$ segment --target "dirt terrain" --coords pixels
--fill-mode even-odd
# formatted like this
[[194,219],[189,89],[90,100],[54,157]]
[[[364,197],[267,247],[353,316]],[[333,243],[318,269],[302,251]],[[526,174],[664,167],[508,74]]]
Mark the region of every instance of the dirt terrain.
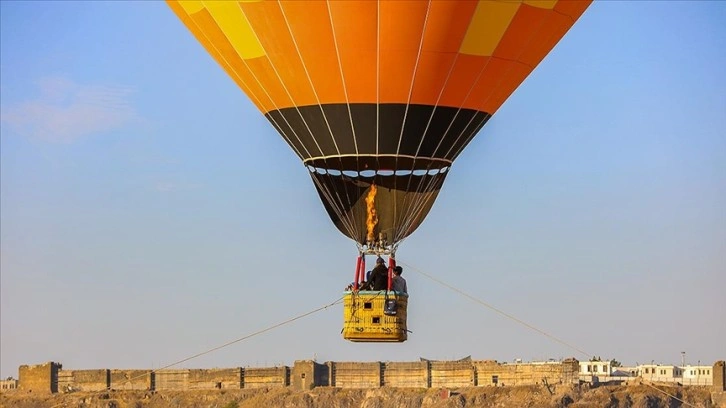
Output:
[[480,407],[484,408],[563,407],[573,408],[592,407],[619,408],[668,408],[685,407],[726,408],[726,403],[712,403],[710,387],[691,387],[661,386],[660,389],[686,402],[679,402],[652,388],[644,385],[590,387],[586,385],[574,386],[557,385],[549,389],[543,386],[499,387],[474,387],[451,390],[423,389],[396,389],[384,387],[376,389],[342,389],[323,387],[308,391],[294,391],[290,389],[175,391],[146,392],[140,391],[116,391],[89,393],[83,392],[49,395],[32,394],[15,391],[0,394],[0,407],[17,407],[21,408],[40,407],[107,408],[169,408],[186,407],[209,408],[251,408],[255,407],[314,408],[456,408]]

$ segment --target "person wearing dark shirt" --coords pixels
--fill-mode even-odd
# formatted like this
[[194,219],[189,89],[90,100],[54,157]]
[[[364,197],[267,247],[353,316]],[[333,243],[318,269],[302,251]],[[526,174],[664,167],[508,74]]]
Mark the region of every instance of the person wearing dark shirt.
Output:
[[371,274],[372,290],[377,291],[383,290],[387,290],[388,284],[388,268],[385,264],[385,262],[382,257],[378,257],[376,261],[376,265],[373,269]]

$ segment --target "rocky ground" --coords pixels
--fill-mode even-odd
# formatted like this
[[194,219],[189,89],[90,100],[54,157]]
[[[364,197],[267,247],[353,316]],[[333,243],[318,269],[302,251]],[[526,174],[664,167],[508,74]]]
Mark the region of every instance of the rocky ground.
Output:
[[484,408],[563,407],[573,408],[592,407],[619,408],[668,408],[685,407],[726,408],[726,402],[713,402],[709,387],[693,387],[661,386],[657,388],[684,401],[680,402],[651,387],[642,384],[625,386],[603,386],[592,388],[586,385],[574,386],[559,385],[548,388],[540,386],[500,387],[474,387],[451,390],[431,389],[395,389],[386,387],[366,390],[354,389],[340,389],[323,387],[308,391],[294,391],[290,389],[175,391],[144,392],[140,391],[80,392],[50,395],[28,394],[18,390],[0,394],[0,407],[13,407],[135,408],[175,408],[179,407],[222,408],[282,407],[287,408],[456,408],[480,407]]

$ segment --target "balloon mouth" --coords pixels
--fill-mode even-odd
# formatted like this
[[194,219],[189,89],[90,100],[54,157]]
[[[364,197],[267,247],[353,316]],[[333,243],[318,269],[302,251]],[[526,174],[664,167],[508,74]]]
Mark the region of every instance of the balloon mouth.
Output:
[[303,164],[309,168],[344,171],[349,172],[370,174],[374,171],[376,175],[395,175],[395,171],[438,170],[452,166],[452,161],[445,158],[389,154],[342,154],[340,155],[322,156],[314,157],[303,160]]
[[380,170],[374,170],[370,169],[361,171],[351,170],[344,170],[319,167],[308,165],[307,169],[312,173],[337,177],[343,176],[355,178],[374,178],[380,176],[384,177],[401,176],[426,176],[424,175],[433,176],[445,173],[449,171],[450,167],[446,166],[438,168],[430,168],[410,169],[392,170],[388,169]]

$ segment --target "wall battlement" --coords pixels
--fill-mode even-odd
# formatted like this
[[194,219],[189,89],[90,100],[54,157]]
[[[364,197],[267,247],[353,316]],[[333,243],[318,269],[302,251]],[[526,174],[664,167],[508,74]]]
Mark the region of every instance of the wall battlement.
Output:
[[[468,359],[453,361],[432,361],[423,359],[417,362],[327,362],[323,364],[310,360],[297,360],[293,366],[197,369],[131,370],[110,369],[63,370],[61,364],[53,362],[36,365],[24,365],[19,368],[18,389],[30,392],[48,393],[82,391],[121,390],[180,390],[276,388],[291,387],[297,390],[307,390],[317,387],[358,388],[376,388],[385,386],[399,388],[450,388],[491,386],[495,387],[528,385],[573,384],[580,382],[579,361],[572,358],[557,362],[539,363],[501,363],[491,360],[473,360]],[[724,361],[714,363],[714,392],[724,392]]]
[[[63,370],[62,365],[52,362],[31,366],[20,366],[19,389],[28,391],[53,393],[60,392],[114,390],[173,390],[277,388],[290,387],[297,389],[310,389],[321,386],[343,388],[377,388],[383,386],[407,388],[490,386],[537,384],[544,380],[553,383],[576,383],[578,362],[570,360],[544,366],[524,363],[513,366],[490,361],[432,361],[424,360],[416,362],[327,362],[323,364],[310,360],[297,360],[293,366],[198,369],[133,370],[113,369]],[[499,377],[499,381],[491,380]]]

